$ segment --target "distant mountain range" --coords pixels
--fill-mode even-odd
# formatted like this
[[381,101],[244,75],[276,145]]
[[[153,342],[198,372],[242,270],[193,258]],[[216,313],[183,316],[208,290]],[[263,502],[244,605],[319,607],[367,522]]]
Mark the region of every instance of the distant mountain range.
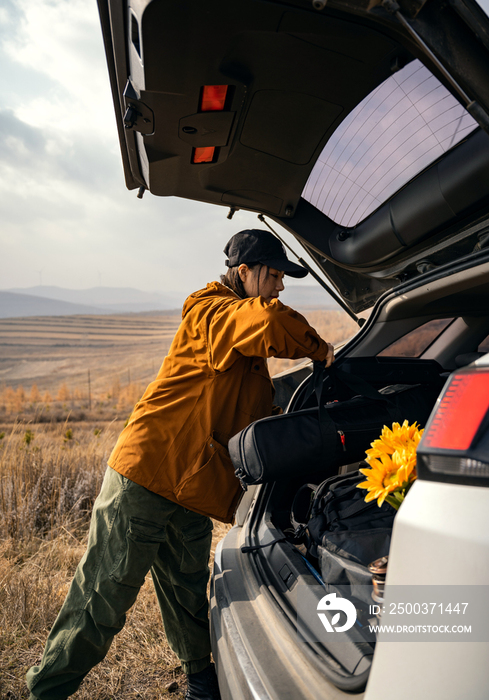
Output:
[[0,291],[0,318],[24,317],[35,316],[53,316],[83,314],[94,314],[109,313],[108,311],[104,311],[97,307],[72,303],[26,294],[21,294],[4,291]]
[[96,287],[82,290],[70,289],[53,286],[35,286],[28,288],[16,288],[0,291],[0,318],[25,316],[91,314],[109,314],[143,312],[175,309],[181,307],[185,295],[171,293],[167,294],[152,293],[130,288]]
[[35,286],[28,288],[12,288],[4,291],[18,294],[29,295],[76,304],[102,308],[104,313],[122,311],[144,311],[168,309],[172,309],[182,305],[184,298],[183,294],[169,293],[165,294],[153,292],[146,292],[132,288],[102,287],[95,287],[87,289],[70,289],[54,286]]
[[[53,316],[83,314],[105,314],[130,313],[172,310],[181,308],[186,295],[175,293],[152,293],[130,288],[96,287],[83,290],[69,289],[53,286],[35,286],[27,288],[16,288],[0,291],[0,318],[32,316]],[[289,285],[280,296],[283,303],[300,308],[311,307],[335,309],[339,308],[329,295],[318,285]]]

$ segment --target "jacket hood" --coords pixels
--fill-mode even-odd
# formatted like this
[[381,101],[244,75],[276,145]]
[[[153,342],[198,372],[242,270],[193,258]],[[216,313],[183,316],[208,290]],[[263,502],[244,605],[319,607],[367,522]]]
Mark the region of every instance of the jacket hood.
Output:
[[185,300],[182,311],[182,320],[190,310],[197,304],[211,299],[217,296],[221,297],[226,296],[232,299],[239,299],[239,297],[228,287],[216,281],[207,284],[206,287],[193,293]]

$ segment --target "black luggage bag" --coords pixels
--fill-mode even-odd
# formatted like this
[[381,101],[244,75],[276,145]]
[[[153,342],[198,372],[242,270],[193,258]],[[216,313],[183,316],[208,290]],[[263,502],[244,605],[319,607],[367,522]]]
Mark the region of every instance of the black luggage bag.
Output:
[[[300,475],[310,479],[318,475],[322,481],[327,476],[337,473],[338,467],[360,461],[365,458],[365,451],[380,434],[383,426],[406,420],[424,426],[440,391],[439,386],[423,385],[399,385],[388,387],[379,393],[363,381],[365,395],[324,405],[319,401],[319,408],[310,408],[257,420],[229,440],[228,448],[236,473],[244,488],[250,485],[269,482]],[[324,372],[316,366],[314,381],[319,398]]]
[[307,484],[299,490],[292,506],[291,521],[295,531],[295,538],[302,540],[306,547],[308,556],[315,559],[322,578],[327,586],[342,586],[343,595],[353,596],[367,605],[372,603],[372,575],[368,568],[369,563],[388,555],[396,510],[384,502],[380,508],[375,501],[365,502],[366,491],[356,486],[366,478],[361,474],[355,472],[347,475],[338,475],[328,478],[318,486]]

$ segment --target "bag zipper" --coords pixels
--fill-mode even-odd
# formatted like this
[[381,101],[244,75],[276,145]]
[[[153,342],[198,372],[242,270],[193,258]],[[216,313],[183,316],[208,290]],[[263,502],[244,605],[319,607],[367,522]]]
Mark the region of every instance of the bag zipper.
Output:
[[339,435],[342,446],[343,451],[346,452],[346,438],[345,433],[341,430],[337,430],[338,435]]

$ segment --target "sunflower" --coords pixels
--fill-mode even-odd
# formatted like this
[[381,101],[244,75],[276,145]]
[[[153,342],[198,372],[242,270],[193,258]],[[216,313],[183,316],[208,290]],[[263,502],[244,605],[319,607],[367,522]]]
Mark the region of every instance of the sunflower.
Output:
[[416,469],[416,449],[423,433],[416,422],[410,426],[406,419],[402,425],[394,422],[391,429],[384,425],[380,438],[371,443],[371,449],[366,451],[366,461],[371,469],[360,469],[360,472],[366,476],[367,480],[360,483],[356,487],[367,489],[368,493],[365,498],[366,503],[376,499],[379,507],[386,501],[397,510],[402,502],[413,481],[417,478]]

